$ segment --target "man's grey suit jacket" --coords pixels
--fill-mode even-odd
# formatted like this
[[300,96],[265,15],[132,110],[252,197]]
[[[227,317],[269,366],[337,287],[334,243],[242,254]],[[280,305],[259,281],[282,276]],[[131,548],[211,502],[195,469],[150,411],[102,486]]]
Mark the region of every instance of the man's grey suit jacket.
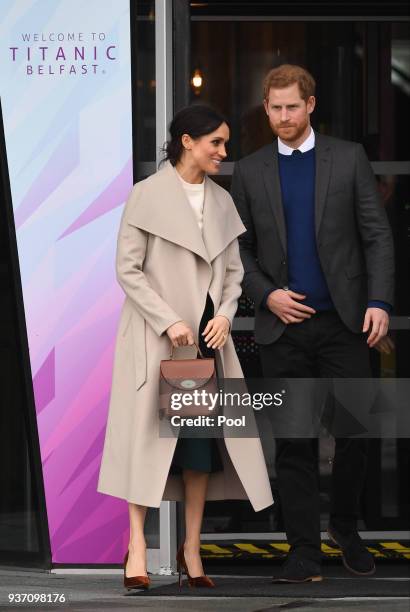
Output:
[[[361,333],[368,300],[380,300],[393,305],[394,293],[394,252],[392,235],[385,211],[381,203],[374,175],[362,145],[315,133],[316,174],[315,181],[315,226],[318,254],[335,308],[346,326],[353,332]],[[278,339],[286,325],[262,304],[266,293],[271,288],[286,288],[288,284],[286,224],[282,202],[278,162],[278,148],[276,140],[272,143],[235,163],[231,193],[247,231],[239,238],[241,257],[245,272],[243,286],[245,294],[255,302],[255,341],[261,344],[269,344]]]

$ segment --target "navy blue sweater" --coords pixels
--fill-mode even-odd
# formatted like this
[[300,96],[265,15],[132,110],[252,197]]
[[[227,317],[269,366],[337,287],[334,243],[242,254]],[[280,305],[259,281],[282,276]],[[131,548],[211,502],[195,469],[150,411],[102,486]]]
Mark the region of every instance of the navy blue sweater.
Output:
[[[319,311],[331,310],[335,309],[321,266],[317,249],[315,230],[315,148],[303,153],[298,151],[292,155],[278,154],[280,179],[283,205],[287,231],[288,285],[291,290],[306,295],[306,299],[301,302]],[[392,307],[384,302],[374,300],[368,302],[368,307],[378,307],[390,312]],[[265,306],[269,294],[276,288],[272,287],[265,294],[263,302]]]
[[283,207],[286,221],[287,235],[288,275],[288,285],[291,290],[304,294],[307,298],[302,302],[318,311],[330,310],[334,307],[321,266],[316,244],[315,227],[315,148],[304,153],[298,152],[292,155],[278,155]]

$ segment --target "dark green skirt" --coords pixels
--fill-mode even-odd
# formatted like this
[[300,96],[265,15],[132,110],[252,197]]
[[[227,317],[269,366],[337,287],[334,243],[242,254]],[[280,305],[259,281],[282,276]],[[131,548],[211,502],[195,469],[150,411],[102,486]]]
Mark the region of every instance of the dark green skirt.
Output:
[[[170,474],[180,474],[182,470],[186,469],[209,473],[223,470],[223,465],[215,438],[199,438],[179,438],[176,447],[170,470]],[[199,328],[199,346],[204,357],[214,357],[215,351],[207,347],[201,335],[207,323],[214,315],[214,305],[208,293],[206,304]]]
[[177,443],[170,470],[170,474],[180,474],[185,469],[208,473],[222,471],[223,467],[216,441],[214,438],[179,438]]

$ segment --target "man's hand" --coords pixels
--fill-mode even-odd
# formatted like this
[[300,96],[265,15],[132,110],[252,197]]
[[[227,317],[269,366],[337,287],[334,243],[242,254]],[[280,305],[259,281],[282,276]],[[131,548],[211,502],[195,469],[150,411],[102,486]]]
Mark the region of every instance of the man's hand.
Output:
[[312,315],[316,312],[313,308],[299,303],[297,300],[303,300],[306,296],[289,290],[277,289],[269,294],[266,304],[270,311],[277,315],[285,324],[294,323],[299,323],[306,319],[310,319]]
[[364,320],[363,329],[363,333],[370,331],[369,335],[367,339],[367,343],[372,349],[387,333],[389,325],[389,317],[386,311],[380,308],[373,308],[367,308]]

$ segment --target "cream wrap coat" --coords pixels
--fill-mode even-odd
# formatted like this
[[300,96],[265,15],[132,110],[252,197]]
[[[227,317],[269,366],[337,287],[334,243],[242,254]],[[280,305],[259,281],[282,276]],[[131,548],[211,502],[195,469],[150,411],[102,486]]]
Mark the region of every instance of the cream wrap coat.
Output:
[[[119,231],[116,266],[118,280],[126,295],[120,319],[116,345],[110,405],[97,491],[145,506],[159,507],[161,500],[183,500],[183,485],[181,476],[168,474],[178,438],[159,437],[158,401],[160,360],[169,358],[171,345],[165,329],[178,321],[185,320],[197,334],[208,291],[215,306],[215,314],[225,315],[231,323],[236,311],[243,271],[236,237],[245,231],[229,193],[206,176],[202,235],[175,169],[168,161],[158,172],[135,185],[126,204]],[[249,499],[255,511],[273,504],[270,485],[260,440],[256,438],[226,438],[218,441],[224,470],[210,474],[207,499]],[[225,377],[239,378],[243,376],[231,336],[219,353]]]

